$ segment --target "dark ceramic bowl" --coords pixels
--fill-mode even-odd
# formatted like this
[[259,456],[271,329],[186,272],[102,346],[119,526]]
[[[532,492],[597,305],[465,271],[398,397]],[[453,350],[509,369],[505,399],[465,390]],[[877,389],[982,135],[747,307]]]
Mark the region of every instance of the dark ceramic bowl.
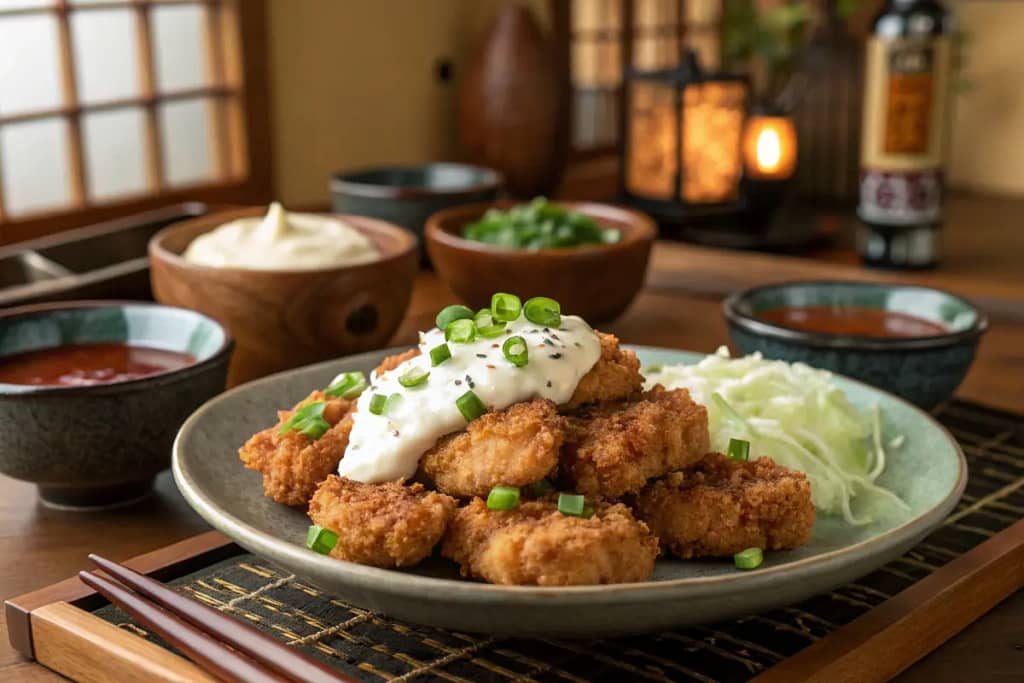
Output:
[[617,243],[534,250],[501,247],[465,239],[461,236],[463,227],[476,220],[491,208],[506,209],[518,203],[510,200],[452,207],[430,217],[427,225],[426,238],[428,251],[440,278],[461,298],[473,308],[488,307],[493,292],[511,292],[524,299],[535,296],[549,296],[559,301],[564,313],[578,315],[593,323],[607,322],[617,317],[628,307],[643,284],[651,248],[657,232],[653,219],[641,212],[610,205],[585,202],[556,202],[561,206],[588,216],[603,227],[620,229],[622,236]]
[[421,257],[426,257],[423,248],[424,226],[428,217],[438,211],[456,205],[495,199],[504,184],[503,176],[495,170],[476,166],[453,163],[432,163],[420,166],[381,167],[336,173],[329,182],[333,212],[373,217],[400,225],[416,235],[421,245]]
[[[829,281],[772,284],[750,289],[731,295],[722,305],[732,338],[742,353],[762,352],[765,357],[802,362],[861,380],[896,394],[924,408],[932,408],[950,397],[963,380],[975,356],[977,346],[988,325],[987,316],[963,299],[936,289],[907,285]],[[807,306],[855,307],[904,313],[937,324],[946,329],[946,333],[917,337],[875,337],[808,332],[764,321],[757,315],[770,309]]]
[[122,342],[194,355],[196,362],[186,367],[133,380],[80,387],[0,384],[0,472],[14,478],[37,483],[42,500],[51,506],[70,508],[108,507],[132,502],[149,494],[155,475],[169,466],[173,439],[179,427],[194,410],[224,389],[233,342],[223,327],[212,319],[192,311],[141,302],[84,301],[37,305],[10,309],[0,313],[0,356],[71,344]]

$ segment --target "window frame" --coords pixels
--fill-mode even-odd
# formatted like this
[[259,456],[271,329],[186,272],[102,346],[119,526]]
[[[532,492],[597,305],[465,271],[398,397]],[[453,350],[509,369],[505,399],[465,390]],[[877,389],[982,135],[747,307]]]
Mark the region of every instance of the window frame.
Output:
[[[49,14],[57,16],[59,57],[63,82],[62,107],[0,117],[5,125],[24,120],[64,120],[68,135],[66,148],[73,206],[13,217],[3,213],[0,200],[0,245],[6,245],[186,201],[214,204],[245,204],[266,203],[272,196],[273,187],[270,127],[267,48],[266,0],[130,0],[126,2],[101,2],[75,7],[66,0],[54,0],[53,5],[0,11],[0,15]],[[152,32],[148,27],[136,29],[144,44],[139,45],[139,68],[144,72],[137,97],[83,106],[75,91],[69,27],[71,13],[101,9],[130,9],[138,22],[148,23],[152,7],[187,5],[204,7],[204,30],[207,35],[207,75],[203,87],[180,91],[157,93],[153,81],[152,46],[148,44]],[[149,186],[143,193],[127,197],[92,201],[87,196],[81,131],[83,112],[141,107],[146,118],[156,117],[160,102],[206,97],[214,113],[208,123],[219,139],[212,161],[218,177],[200,184],[171,188],[155,186],[153,175],[160,176],[161,152],[153,124],[148,120],[145,137]]]

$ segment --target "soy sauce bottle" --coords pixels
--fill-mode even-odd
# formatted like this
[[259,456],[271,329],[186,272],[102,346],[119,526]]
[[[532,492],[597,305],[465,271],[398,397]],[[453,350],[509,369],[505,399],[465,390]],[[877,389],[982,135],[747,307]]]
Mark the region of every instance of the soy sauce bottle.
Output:
[[911,269],[933,267],[940,259],[943,193],[943,173],[947,155],[951,99],[950,94],[953,58],[953,18],[939,0],[888,0],[874,21],[867,46],[862,134],[858,248],[865,264],[884,268]]

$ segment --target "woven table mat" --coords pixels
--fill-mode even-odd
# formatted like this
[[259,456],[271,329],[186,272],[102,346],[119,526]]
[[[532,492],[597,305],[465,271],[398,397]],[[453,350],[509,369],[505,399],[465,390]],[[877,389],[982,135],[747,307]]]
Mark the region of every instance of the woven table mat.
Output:
[[[693,627],[652,635],[587,642],[481,636],[407,624],[349,606],[255,556],[245,553],[181,578],[172,583],[203,602],[229,612],[344,671],[366,681],[624,681],[742,681],[760,673],[859,616],[1020,519],[1024,513],[1024,417],[954,400],[937,411],[936,416],[958,439],[969,462],[969,480],[962,501],[942,526],[906,555],[855,582],[789,607],[713,625]],[[103,619],[167,647],[111,605],[95,612]]]

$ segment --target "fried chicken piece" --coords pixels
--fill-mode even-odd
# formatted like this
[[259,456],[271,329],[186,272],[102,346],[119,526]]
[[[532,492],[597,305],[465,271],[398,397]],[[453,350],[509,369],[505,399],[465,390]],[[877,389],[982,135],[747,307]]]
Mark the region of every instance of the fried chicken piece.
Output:
[[635,353],[620,347],[618,338],[610,334],[597,332],[601,343],[601,356],[588,373],[582,377],[567,405],[570,408],[601,401],[610,401],[626,399],[641,392],[644,380],[640,372],[640,363]]
[[598,404],[568,419],[568,428],[559,466],[560,479],[567,488],[586,495],[616,499],[626,494],[640,491],[648,480],[699,461],[709,449],[708,421],[706,408],[694,402],[686,389],[668,391],[659,386],[634,401]]
[[465,430],[444,437],[420,459],[420,474],[442,492],[459,497],[486,496],[495,485],[525,486],[544,478],[557,466],[559,454],[565,434],[565,419],[558,415],[556,405],[550,401],[538,399],[516,404],[504,410],[490,412],[469,423]]
[[652,573],[659,545],[645,525],[635,519],[628,508],[621,504],[596,503],[594,514],[588,518],[568,516],[558,512],[556,503],[549,501],[522,502],[517,509],[505,511],[489,510],[482,499],[475,498],[468,505],[457,510],[442,543],[442,554],[460,564],[462,575],[475,577],[494,584],[557,586],[622,583],[644,581]]
[[638,517],[646,522],[662,544],[680,558],[729,556],[751,547],[772,550],[795,548],[808,542],[816,516],[810,495],[810,484],[803,473],[783,467],[766,457],[751,461],[735,461],[719,453],[710,453],[691,470],[672,473],[646,487],[636,499],[634,508]]
[[[336,470],[347,446],[352,426],[351,412],[355,407],[355,401],[329,397],[321,391],[314,391],[291,410],[279,411],[277,424],[252,436],[239,450],[239,456],[247,468],[259,471],[263,474],[263,488],[266,495],[282,505],[305,506],[318,486],[332,472]],[[314,440],[295,431],[279,434],[280,428],[297,410],[314,401],[322,401],[326,403],[322,417],[333,426],[318,439]]]
[[426,490],[421,484],[404,485],[402,480],[380,484],[366,484],[331,474],[320,486],[310,501],[309,516],[314,523],[338,534],[338,543],[330,554],[336,558],[378,567],[405,567],[415,565],[430,554],[443,535],[455,511],[456,503],[450,496]]
[[420,351],[418,347],[414,347],[404,352],[397,354],[385,357],[373,372],[376,376],[395,369],[401,364],[409,359],[414,358],[420,355]]

